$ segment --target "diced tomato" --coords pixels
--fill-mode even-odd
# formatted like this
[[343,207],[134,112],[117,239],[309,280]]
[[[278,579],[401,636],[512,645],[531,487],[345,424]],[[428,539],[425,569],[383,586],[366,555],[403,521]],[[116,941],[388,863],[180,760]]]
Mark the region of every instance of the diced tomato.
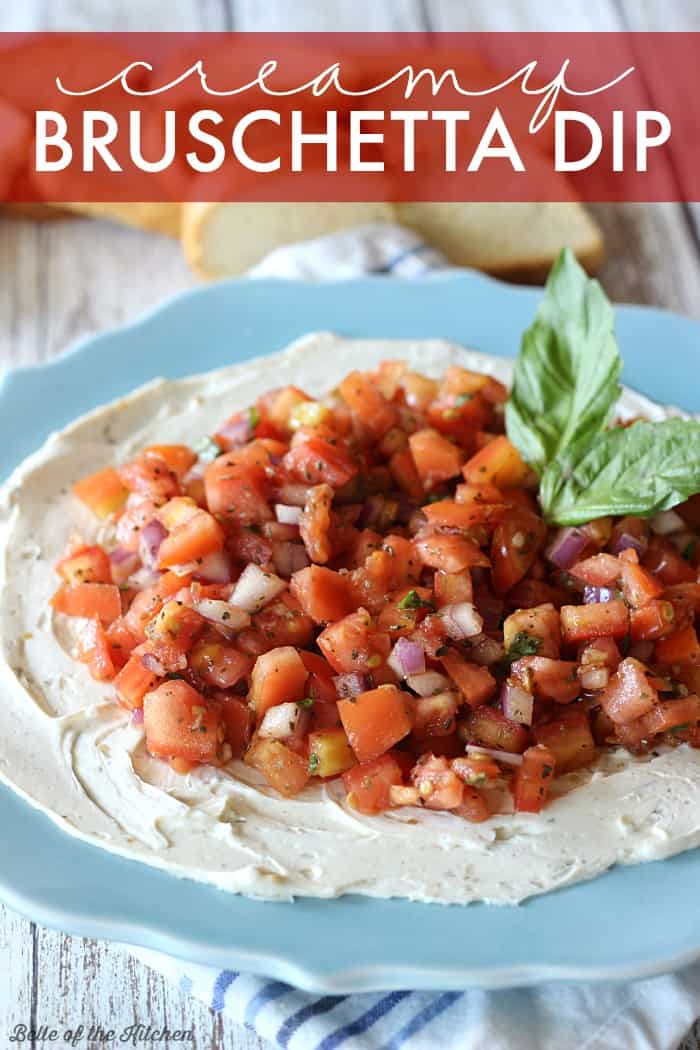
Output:
[[355,756],[351,748],[345,730],[339,727],[315,730],[309,734],[308,746],[309,752],[309,768],[312,774],[323,778],[336,776],[343,773],[357,764]]
[[658,692],[649,682],[644,665],[632,657],[626,657],[620,664],[617,671],[612,677],[608,685],[599,696],[601,706],[610,719],[617,724],[621,724],[631,722],[650,711],[658,700]]
[[300,533],[310,560],[315,563],[325,564],[331,557],[331,546],[329,533],[331,525],[331,506],[333,498],[333,491],[329,484],[319,484],[309,490],[300,523]]
[[477,452],[464,466],[462,471],[465,481],[472,485],[490,484],[500,488],[519,487],[528,480],[530,472],[514,445],[504,436],[498,436]]
[[73,493],[99,517],[104,518],[116,513],[123,507],[128,495],[128,489],[123,485],[116,468],[109,467],[85,477],[74,484],[72,488]]
[[134,653],[116,676],[114,683],[119,701],[123,706],[129,709],[142,708],[144,696],[156,688],[160,678],[152,671],[148,670],[143,663],[140,655]]
[[416,629],[421,620],[426,616],[426,611],[433,608],[432,593],[428,588],[410,586],[406,586],[387,595],[377,617],[377,625],[379,629],[390,633],[394,639],[406,635],[411,635]]
[[424,486],[409,447],[393,452],[389,462],[389,468],[396,485],[412,499],[419,503],[423,501],[425,494]]
[[562,635],[565,644],[582,642],[604,637],[623,638],[629,633],[629,612],[623,600],[617,599],[606,603],[595,603],[583,606],[564,605],[560,611]]
[[319,485],[326,484],[339,489],[352,479],[358,472],[357,462],[341,448],[319,438],[312,438],[293,447],[286,455],[283,462],[286,469],[301,480],[310,485]]
[[418,582],[422,568],[421,562],[417,555],[413,542],[402,536],[391,532],[383,540],[381,546],[391,559],[391,589],[393,590],[406,583]]
[[425,414],[431,402],[438,396],[439,384],[436,380],[417,373],[408,371],[403,374],[400,383],[400,387],[403,393],[404,401],[409,408],[421,414]]
[[658,536],[652,536],[649,542],[648,547],[642,558],[642,565],[666,586],[687,583],[696,582],[696,571],[690,563],[683,558],[670,541]]
[[438,571],[434,577],[434,590],[437,603],[439,607],[446,605],[466,602],[473,603],[473,586],[470,571],[464,571],[460,573],[449,573]]
[[111,584],[99,583],[80,583],[73,586],[63,586],[54,595],[51,600],[52,607],[57,611],[69,616],[90,618],[97,617],[104,623],[110,623],[119,617],[122,609],[119,588]]
[[121,483],[131,492],[142,494],[147,497],[155,499],[168,499],[179,494],[179,483],[176,475],[164,460],[154,455],[149,456],[143,455],[121,467],[118,472]]
[[570,772],[591,763],[596,753],[594,740],[591,731],[587,712],[577,709],[565,709],[555,721],[535,726],[532,732],[538,745],[542,745],[549,750],[554,757],[556,772],[560,774]]
[[155,616],[146,623],[145,632],[149,649],[160,663],[168,670],[174,672],[184,669],[187,663],[185,654],[191,649],[195,639],[204,627],[205,621],[197,612],[180,601],[174,599],[165,602]]
[[455,692],[448,691],[427,697],[418,697],[414,703],[414,718],[413,733],[419,739],[450,736],[456,729],[456,716],[461,697]]
[[480,823],[490,818],[491,814],[487,801],[478,789],[466,783],[463,788],[462,802],[457,811],[460,816],[473,823]]
[[523,508],[512,508],[494,530],[491,548],[492,577],[494,590],[499,595],[505,594],[522,579],[531,568],[546,535],[546,527],[539,517]]
[[373,438],[380,439],[395,422],[396,414],[393,407],[385,398],[376,384],[367,376],[355,371],[348,374],[339,386],[340,394],[354,415]]
[[519,636],[526,635],[535,642],[537,656],[559,659],[561,646],[560,614],[552,603],[546,603],[534,607],[517,610],[506,618],[503,625],[504,645],[507,650],[513,646]]
[[472,711],[466,720],[465,729],[470,740],[487,747],[512,753],[523,753],[530,741],[530,734],[527,728],[520,724],[507,719],[502,712],[491,707],[482,706]]
[[71,587],[81,583],[112,583],[112,576],[110,558],[101,546],[81,546],[61,559],[56,565],[56,571]]
[[231,748],[232,758],[241,758],[248,747],[252,730],[252,712],[246,701],[241,698],[227,694],[221,694],[219,706],[219,710],[225,733],[225,740]]
[[364,609],[358,611],[326,627],[317,639],[317,644],[330,665],[338,673],[376,671],[387,659],[392,644],[388,635],[376,629],[371,617]]
[[189,665],[207,685],[223,689],[231,689],[249,675],[252,665],[251,658],[230,645],[206,639],[197,643],[192,649],[189,656]]
[[425,489],[429,491],[438,483],[449,480],[459,474],[463,460],[463,454],[459,448],[436,430],[424,429],[409,436],[409,445],[418,476]]
[[244,652],[257,656],[269,651],[278,646],[293,646],[298,648],[312,644],[314,629],[313,621],[301,610],[295,598],[290,594],[285,593],[277,600],[253,616],[253,629],[241,632],[237,637],[237,644]]
[[189,447],[182,445],[151,445],[144,450],[144,456],[161,462],[165,462],[168,468],[180,479],[187,473],[197,460],[197,456]]
[[639,609],[663,593],[663,586],[660,581],[644,568],[638,564],[638,557],[635,550],[631,549],[622,552],[619,560],[620,564],[623,595],[628,605],[635,609]]
[[351,577],[347,574],[341,574],[317,565],[312,565],[294,574],[291,579],[290,589],[304,611],[316,623],[324,623],[338,620],[350,614],[355,607]]
[[250,700],[254,709],[258,726],[269,708],[281,703],[298,701],[304,698],[306,681],[308,672],[297,650],[289,645],[272,649],[258,657],[252,670]]
[[170,532],[199,514],[200,509],[197,504],[190,496],[179,496],[168,500],[165,504],[158,508],[154,516]]
[[161,569],[196,562],[210,554],[215,553],[223,549],[225,538],[222,528],[211,514],[201,511],[178,527],[164,539],[159,549],[158,564]]
[[79,659],[86,664],[92,677],[98,681],[104,681],[111,680],[115,675],[115,669],[111,654],[111,648],[99,618],[95,616],[82,630],[79,642]]
[[[270,390],[256,400],[256,406],[261,423],[271,426],[281,437],[288,436],[292,429],[292,417],[295,410],[307,403],[311,403],[312,399],[298,387],[290,385],[285,387]],[[256,432],[260,429],[260,424],[257,425]]]
[[413,713],[409,697],[394,686],[385,685],[352,698],[338,701],[338,711],[350,744],[359,762],[366,763],[382,755],[410,732],[413,724]]
[[435,533],[429,536],[416,539],[415,546],[419,557],[423,564],[431,568],[451,573],[458,573],[476,567],[489,567],[490,563],[488,558],[472,540],[459,535]]
[[487,525],[494,524],[503,517],[507,509],[505,504],[486,504],[478,502],[457,502],[445,499],[423,507],[423,513],[431,525],[440,528],[445,528],[467,530],[479,525]]
[[675,665],[700,664],[700,645],[695,627],[690,624],[661,639],[656,643],[654,654],[655,661],[662,664]]
[[391,786],[400,786],[403,780],[401,768],[396,758],[390,754],[385,754],[375,760],[357,765],[343,773],[342,778],[349,804],[359,812],[368,815],[378,814],[391,807],[390,790]]
[[646,714],[633,721],[617,727],[621,739],[630,746],[637,746],[642,740],[651,738],[661,733],[695,728],[700,720],[700,699],[694,694],[680,699],[661,700]]
[[496,692],[496,681],[488,668],[468,661],[454,649],[450,649],[440,658],[446,672],[454,682],[469,705],[474,708],[486,703]]
[[204,477],[206,503],[211,514],[231,519],[243,525],[260,523],[272,519],[274,515],[267,499],[264,472],[260,467],[237,464],[233,452],[219,457],[208,465]]
[[572,702],[579,696],[581,691],[577,675],[577,666],[575,662],[548,658],[543,656],[526,656],[512,663],[511,672],[524,688],[538,697],[564,704]]
[[524,754],[522,764],[517,768],[513,783],[513,792],[516,812],[540,812],[546,801],[548,787],[554,775],[555,763],[555,757],[550,749],[539,744],[527,749]]
[[116,668],[121,668],[128,660],[131,653],[143,638],[137,637],[130,629],[124,616],[119,616],[109,624],[106,630],[106,635],[110,648],[112,660]]
[[445,648],[447,637],[447,633],[444,621],[439,615],[428,614],[416,630],[410,636],[412,640],[420,644],[429,657],[436,658]]
[[168,759],[177,758],[194,763],[217,763],[221,757],[224,730],[218,705],[210,703],[198,692],[183,680],[168,680],[146,694],[143,702],[146,745],[151,754]]
[[641,608],[632,608],[630,612],[630,638],[636,642],[656,639],[672,633],[677,628],[674,605],[669,601],[654,598]]
[[614,585],[620,576],[623,566],[619,559],[611,554],[599,553],[574,564],[569,570],[569,574],[580,580],[585,584],[596,587],[606,587]]
[[278,740],[271,740],[256,738],[245,754],[245,761],[262,773],[268,783],[284,797],[293,797],[300,793],[309,781],[308,760],[295,752]]
[[411,782],[417,789],[420,801],[427,809],[442,810],[455,810],[462,804],[464,793],[464,783],[453,770],[446,757],[426,754],[419,759],[411,773]]

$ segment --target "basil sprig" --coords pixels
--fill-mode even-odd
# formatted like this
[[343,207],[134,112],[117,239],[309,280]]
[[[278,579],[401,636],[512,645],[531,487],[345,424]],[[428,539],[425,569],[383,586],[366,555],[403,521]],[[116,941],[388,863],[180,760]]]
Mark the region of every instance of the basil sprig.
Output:
[[649,516],[674,506],[700,491],[700,422],[675,418],[660,422],[637,422],[631,426],[607,428],[620,392],[619,380],[622,364],[614,333],[614,311],[598,282],[589,278],[569,250],[564,250],[552,270],[535,321],[524,334],[506,412],[507,434],[528,464],[540,475],[540,501],[545,518],[552,524],[574,525],[607,515]]

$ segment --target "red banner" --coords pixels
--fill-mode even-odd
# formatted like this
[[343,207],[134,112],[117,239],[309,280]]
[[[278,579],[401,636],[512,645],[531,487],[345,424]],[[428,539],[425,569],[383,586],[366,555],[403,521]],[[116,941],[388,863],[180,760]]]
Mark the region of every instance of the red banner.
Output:
[[9,202],[245,200],[273,201],[546,200],[700,200],[700,34],[654,33],[297,34],[175,33],[0,34],[0,199]]

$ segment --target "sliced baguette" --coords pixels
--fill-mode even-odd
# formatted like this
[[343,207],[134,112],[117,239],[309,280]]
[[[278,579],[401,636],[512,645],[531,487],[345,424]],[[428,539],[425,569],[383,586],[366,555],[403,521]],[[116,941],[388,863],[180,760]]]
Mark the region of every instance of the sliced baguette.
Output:
[[97,203],[87,202],[53,204],[52,207],[63,209],[95,218],[100,218],[175,237],[180,235],[182,205],[178,203],[138,202],[131,203],[121,202]]
[[317,237],[356,225],[372,222],[396,221],[393,206],[383,202],[367,203],[342,202],[282,203],[237,202],[233,203],[188,203],[183,207],[182,239],[185,256],[196,273],[205,278],[212,279],[243,273],[274,249],[282,245]]
[[562,247],[568,245],[591,273],[603,262],[603,238],[597,225],[578,201],[550,203],[423,203],[391,204],[313,203],[187,203],[183,209],[182,236],[186,258],[196,273],[209,280],[243,273],[279,245],[329,234],[353,225],[375,221],[395,221],[413,229],[456,265],[477,268],[508,279],[535,282],[543,280]]
[[475,268],[512,280],[542,282],[562,248],[569,246],[587,270],[594,273],[604,259],[604,244],[600,227],[578,201],[558,202],[531,202],[405,203],[397,205],[397,216],[400,223],[414,230],[456,265]]

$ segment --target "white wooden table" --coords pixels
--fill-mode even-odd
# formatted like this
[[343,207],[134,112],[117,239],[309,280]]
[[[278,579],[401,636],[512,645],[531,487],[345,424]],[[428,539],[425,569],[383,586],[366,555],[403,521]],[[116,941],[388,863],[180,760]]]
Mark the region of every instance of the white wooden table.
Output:
[[[317,0],[11,0],[0,10],[0,30],[58,29],[203,30],[342,30],[613,29],[634,28],[700,30],[700,4],[693,0],[532,0]],[[80,336],[119,323],[192,282],[176,243],[163,238],[78,218],[49,223],[0,221],[0,366],[41,361],[63,350]],[[135,1022],[166,1025],[172,1029],[194,1029],[196,1050],[251,1050],[264,1045],[249,1032],[217,1017],[110,944],[73,938],[40,927],[0,907],[0,1048],[9,1047],[9,1035],[15,1024],[70,1026],[81,1022],[119,1029]],[[610,294],[618,300],[648,302],[700,316],[700,237],[694,205],[600,205],[594,209],[606,233],[610,258],[601,276]],[[684,1041],[682,1050],[700,1050],[700,1025]]]

